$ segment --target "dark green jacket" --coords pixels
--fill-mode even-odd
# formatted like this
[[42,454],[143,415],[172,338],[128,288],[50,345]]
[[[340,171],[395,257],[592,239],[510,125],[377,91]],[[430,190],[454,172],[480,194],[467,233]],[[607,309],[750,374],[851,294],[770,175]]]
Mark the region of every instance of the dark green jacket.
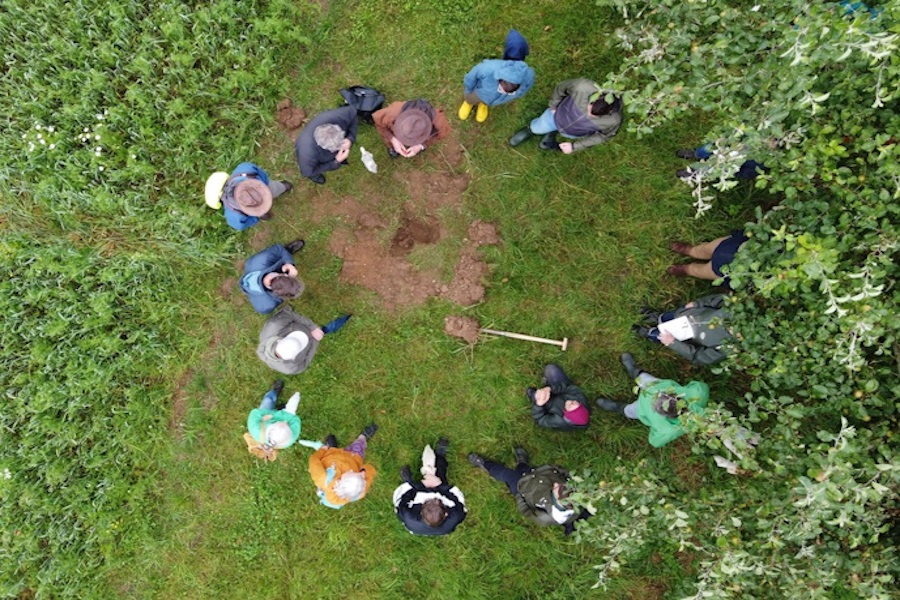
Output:
[[559,385],[551,386],[550,398],[546,404],[542,406],[532,403],[532,416],[538,426],[566,431],[586,429],[588,425],[576,425],[564,418],[565,403],[570,400],[576,401],[587,407],[588,403],[586,396],[577,385]]
[[[553,505],[552,493],[554,483],[565,484],[568,478],[568,473],[560,467],[552,465],[544,465],[535,468],[521,478],[518,482],[516,500],[519,512],[541,526],[565,525],[554,520],[550,512]],[[571,517],[565,523],[572,523],[578,515],[573,510]]]
[[701,366],[708,366],[721,361],[727,356],[723,346],[732,337],[726,326],[731,314],[724,309],[724,295],[718,294],[701,298],[694,301],[695,306],[690,308],[682,307],[675,312],[676,317],[687,317],[693,330],[693,338],[685,341],[674,341],[666,347],[694,364]]

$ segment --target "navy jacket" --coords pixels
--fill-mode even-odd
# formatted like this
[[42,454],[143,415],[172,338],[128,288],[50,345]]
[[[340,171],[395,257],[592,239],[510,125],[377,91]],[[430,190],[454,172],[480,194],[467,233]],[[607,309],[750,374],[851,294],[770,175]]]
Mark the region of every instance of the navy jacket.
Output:
[[358,122],[356,109],[350,105],[321,113],[310,121],[301,132],[295,143],[295,153],[301,174],[306,177],[311,178],[340,168],[343,164],[335,160],[336,153],[322,148],[315,142],[314,135],[315,129],[321,125],[332,124],[339,125],[345,132],[345,137],[355,144],[357,138]]
[[283,245],[273,245],[250,257],[245,263],[244,274],[240,281],[241,289],[246,293],[251,304],[258,313],[265,314],[271,313],[277,307],[282,304],[283,300],[275,295],[272,291],[265,288],[261,279],[266,275],[273,272],[282,272],[282,267],[287,264],[295,264],[292,256]]
[[[463,494],[457,487],[444,483],[434,488],[427,488],[421,482],[411,483],[405,482],[395,490],[393,498],[397,515],[409,532],[416,535],[431,536],[448,535],[465,519],[467,511]],[[433,528],[424,523],[421,516],[422,506],[425,502],[434,498],[440,499],[447,509],[448,514],[446,520],[438,527]]]

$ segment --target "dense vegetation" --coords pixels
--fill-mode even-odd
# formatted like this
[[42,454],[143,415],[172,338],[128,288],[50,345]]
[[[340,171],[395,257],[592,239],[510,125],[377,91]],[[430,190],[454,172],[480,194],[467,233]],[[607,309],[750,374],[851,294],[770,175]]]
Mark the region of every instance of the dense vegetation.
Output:
[[[0,77],[0,232],[0,368],[0,595],[7,597],[573,597],[588,593],[598,571],[608,597],[887,596],[898,566],[888,531],[896,507],[897,291],[897,89],[897,1],[883,3],[881,16],[843,15],[827,3],[619,2],[589,8],[578,2],[485,3],[414,1],[299,3],[282,0],[140,3],[75,0],[61,4],[11,0],[0,9],[4,62]],[[439,300],[399,314],[384,312],[371,294],[339,281],[340,262],[326,249],[334,221],[310,229],[307,197],[383,194],[386,219],[404,200],[393,178],[413,169],[444,169],[439,151],[411,164],[392,163],[381,153],[377,180],[354,166],[329,179],[328,193],[301,183],[270,223],[237,235],[201,203],[206,174],[249,158],[297,183],[290,140],[273,129],[274,104],[286,94],[313,113],[336,105],[338,87],[358,83],[376,85],[392,99],[424,94],[453,114],[460,98],[462,74],[479,59],[499,53],[503,34],[514,25],[530,39],[539,82],[528,98],[492,114],[484,125],[451,121],[467,154],[465,216],[497,222],[505,244],[485,252],[492,265],[487,302],[468,311],[484,322],[577,341],[565,356],[540,347],[491,341],[468,350],[439,332],[443,316],[459,309]],[[261,318],[219,292],[237,257],[298,236],[305,237],[303,313],[322,319],[339,307],[357,315],[308,372],[287,382],[303,392],[304,437],[351,436],[373,417],[383,426],[371,449],[380,473],[369,499],[335,514],[317,505],[305,468],[306,451],[297,448],[273,465],[257,465],[241,445],[243,421],[273,377],[252,353]],[[711,383],[716,408],[688,441],[652,451],[644,427],[599,414],[587,435],[535,431],[521,393],[548,360],[559,360],[588,393],[627,397],[631,388],[615,359],[626,348],[657,374]],[[703,241],[747,222],[754,237],[733,267],[740,352],[718,373],[695,371],[627,334],[640,304],[673,305],[707,292],[709,286],[664,280],[668,239]],[[610,144],[570,157],[543,154],[533,145],[510,151],[504,139],[540,110],[556,81],[585,73],[601,81],[608,72],[611,87],[628,91],[629,127]],[[469,450],[507,459],[520,442],[539,460],[584,469],[584,497],[599,514],[572,539],[524,523],[501,488],[464,464]],[[417,540],[403,531],[389,507],[398,469],[442,433],[454,441],[451,474],[470,501],[470,519],[447,540]],[[691,189],[672,178],[674,148],[712,141],[723,149],[693,183],[701,219],[692,221]],[[760,157],[773,170],[755,186],[732,186],[728,174],[744,156]],[[726,451],[723,440],[743,426],[761,435],[758,447]],[[735,476],[714,466],[715,453],[734,461]],[[363,146],[378,148],[375,132],[362,129]]]

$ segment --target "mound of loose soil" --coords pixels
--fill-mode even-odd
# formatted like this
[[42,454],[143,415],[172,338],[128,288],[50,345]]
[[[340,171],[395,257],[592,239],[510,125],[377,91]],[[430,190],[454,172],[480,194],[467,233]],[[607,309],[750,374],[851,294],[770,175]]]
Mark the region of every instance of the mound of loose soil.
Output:
[[303,109],[293,106],[291,100],[286,98],[279,102],[276,107],[276,120],[280,127],[287,131],[292,132],[300,128],[307,117],[306,113]]
[[475,318],[455,316],[450,315],[445,318],[444,332],[451,336],[460,338],[473,345],[477,341],[479,333],[479,323]]

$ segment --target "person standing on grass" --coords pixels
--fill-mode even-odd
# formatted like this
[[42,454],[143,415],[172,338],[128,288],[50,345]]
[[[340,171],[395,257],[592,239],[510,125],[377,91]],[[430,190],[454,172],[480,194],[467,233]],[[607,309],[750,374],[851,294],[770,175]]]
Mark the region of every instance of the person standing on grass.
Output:
[[587,518],[589,514],[585,511],[577,512],[574,506],[566,502],[567,490],[568,472],[560,467],[552,465],[546,465],[535,467],[530,467],[528,455],[523,448],[517,447],[514,451],[517,463],[514,468],[509,468],[500,463],[487,459],[476,453],[469,454],[468,459],[473,466],[485,470],[492,478],[505,484],[515,498],[519,512],[540,526],[562,525],[567,536],[574,531],[574,524],[576,520]]
[[726,325],[731,315],[724,307],[726,295],[716,294],[697,299],[673,311],[659,312],[648,309],[643,310],[645,320],[650,326],[642,324],[636,325],[631,329],[638,335],[660,344],[698,366],[708,366],[722,361],[726,356],[725,346],[732,337]]
[[694,246],[684,242],[676,241],[670,243],[670,250],[677,253],[705,262],[672,265],[667,268],[667,274],[677,277],[689,276],[710,281],[725,277],[724,285],[729,286],[728,278],[721,269],[731,263],[742,245],[749,239],[742,230],[735,230],[728,236],[719,238],[710,242]]
[[566,431],[581,429],[586,429],[589,423],[590,414],[587,408],[588,401],[583,391],[570,380],[561,367],[555,364],[549,364],[544,368],[543,377],[543,384],[541,388],[528,387],[525,392],[532,404],[532,417],[538,426]]
[[259,408],[252,410],[248,416],[247,424],[248,434],[253,440],[247,440],[250,451],[260,458],[267,460],[274,461],[278,450],[287,448],[298,442],[303,445],[317,449],[321,447],[321,443],[315,441],[299,440],[301,428],[301,420],[296,414],[300,399],[299,391],[294,394],[283,409],[276,409],[277,398],[284,386],[284,380],[280,379],[274,381],[272,387],[264,396]]
[[373,422],[346,448],[338,448],[337,440],[333,434],[327,437],[323,446],[310,456],[308,469],[313,481],[317,487],[317,494],[320,499],[320,503],[331,508],[338,509],[349,503],[362,499],[366,494],[377,472],[372,465],[363,463],[368,442],[379,428]]
[[[547,109],[527,126],[514,134],[509,140],[510,146],[517,146],[534,135],[543,135],[539,147],[544,150],[562,151],[565,155],[608,141],[618,132],[623,119],[621,98],[602,88],[595,82],[585,78],[577,78],[563,81],[556,87]],[[556,139],[556,132],[573,141],[558,143]]]
[[301,174],[317,184],[325,184],[325,172],[334,171],[346,164],[352,144],[356,142],[358,126],[357,109],[352,106],[346,106],[320,113],[305,126],[295,142],[295,153]]
[[637,382],[639,389],[638,400],[626,405],[604,398],[598,398],[596,402],[599,407],[605,410],[622,414],[630,419],[638,419],[650,428],[649,443],[654,447],[659,448],[673,441],[685,433],[682,424],[682,418],[688,413],[702,415],[709,399],[709,389],[707,384],[694,380],[683,386],[672,380],[661,380],[643,371],[637,367],[631,354],[624,352],[621,356],[621,361],[629,376]]
[[437,536],[450,534],[465,519],[467,512],[464,496],[457,486],[451,486],[447,481],[448,463],[446,457],[449,443],[445,438],[441,438],[433,450],[430,445],[425,447],[422,455],[421,482],[414,482],[409,465],[401,468],[401,478],[403,482],[394,492],[393,501],[396,513],[409,532],[416,535]]
[[393,158],[400,156],[410,158],[420,153],[433,143],[450,133],[450,126],[442,110],[436,109],[427,101],[423,99],[404,102],[395,102],[380,110],[373,113],[374,124],[387,147],[389,155]]
[[245,162],[238,165],[229,177],[223,172],[214,173],[207,180],[205,193],[207,205],[217,209],[222,206],[226,222],[234,229],[240,231],[253,226],[261,220],[268,220],[271,216],[271,207],[274,199],[290,191],[293,186],[288,180],[272,181],[266,171],[254,163]]
[[240,280],[240,286],[257,313],[268,314],[283,303],[284,299],[293,299],[299,297],[304,289],[303,281],[299,280],[293,256],[305,246],[304,240],[298,239],[286,245],[273,245],[253,255],[245,262],[243,275]]
[[[476,105],[476,121],[480,123],[488,119],[489,107],[502,105],[524,96],[534,85],[534,70],[525,63],[524,59],[528,52],[528,43],[517,30],[511,30],[507,36],[505,52],[503,60],[493,59],[486,59],[472,68],[464,78],[464,100],[458,111],[459,118],[466,121]],[[514,56],[522,58],[506,58],[509,56]]]

